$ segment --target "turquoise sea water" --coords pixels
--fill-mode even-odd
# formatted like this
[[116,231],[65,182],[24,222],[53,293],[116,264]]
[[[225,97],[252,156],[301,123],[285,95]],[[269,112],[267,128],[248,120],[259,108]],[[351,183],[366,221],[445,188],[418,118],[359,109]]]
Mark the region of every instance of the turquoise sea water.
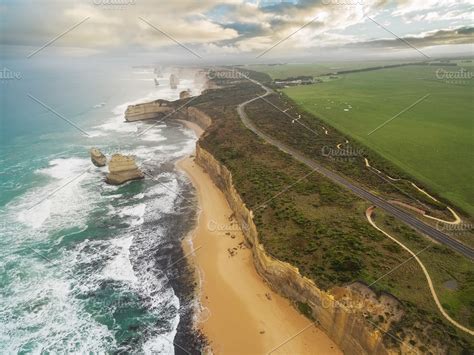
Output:
[[[149,123],[123,123],[123,114],[128,104],[152,100],[157,98],[176,99],[181,90],[194,87],[192,80],[182,80],[177,90],[168,89],[166,70],[158,88],[154,84],[152,71],[112,62],[85,64],[80,62],[9,60],[3,59],[2,67],[20,74],[21,78],[1,81],[0,160],[0,210],[2,217],[0,235],[0,347],[1,353],[80,352],[145,352],[174,353],[173,341],[191,312],[192,304],[184,304],[182,285],[177,278],[170,282],[168,264],[179,274],[180,241],[189,229],[195,216],[192,192],[185,177],[174,169],[173,161],[192,152],[196,139],[193,133],[177,124],[161,124],[137,136]],[[97,168],[90,163],[88,151],[92,146],[100,148],[108,157],[115,152],[135,155],[139,165],[155,178],[111,187],[103,182],[107,168]],[[81,128],[74,128],[66,119]]]

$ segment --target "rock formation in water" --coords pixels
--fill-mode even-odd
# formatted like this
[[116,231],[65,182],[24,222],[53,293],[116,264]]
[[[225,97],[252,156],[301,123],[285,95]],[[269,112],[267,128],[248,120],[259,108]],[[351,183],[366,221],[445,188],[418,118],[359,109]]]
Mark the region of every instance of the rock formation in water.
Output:
[[189,98],[191,95],[191,93],[189,89],[186,90],[182,91],[181,91],[179,95],[179,98],[182,99]]
[[106,178],[106,182],[113,185],[119,185],[124,183],[128,181],[135,180],[143,179],[144,175],[137,166],[133,157],[131,156],[126,156],[119,154],[114,154],[110,160],[108,165],[109,169],[109,173]]
[[175,74],[171,74],[170,77],[169,81],[170,83],[170,88],[173,89],[177,89],[177,85],[179,84],[179,79]]
[[96,148],[92,148],[90,151],[91,160],[94,165],[98,167],[102,167],[106,165],[107,160],[105,156],[100,150]]

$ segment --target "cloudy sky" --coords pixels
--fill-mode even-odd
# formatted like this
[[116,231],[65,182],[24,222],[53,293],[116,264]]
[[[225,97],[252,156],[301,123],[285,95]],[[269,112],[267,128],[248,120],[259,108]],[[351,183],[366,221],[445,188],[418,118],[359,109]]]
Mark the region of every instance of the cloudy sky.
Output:
[[270,62],[283,59],[364,57],[369,58],[408,56],[423,59],[425,55],[433,56],[452,53],[473,53],[474,33],[473,17],[474,3],[468,0],[279,0],[78,0],[2,0],[0,4],[1,44],[3,48],[20,48],[31,52],[52,40],[46,51],[58,51],[71,56],[115,55],[127,53],[151,53],[187,61],[211,61],[224,58],[236,61]]

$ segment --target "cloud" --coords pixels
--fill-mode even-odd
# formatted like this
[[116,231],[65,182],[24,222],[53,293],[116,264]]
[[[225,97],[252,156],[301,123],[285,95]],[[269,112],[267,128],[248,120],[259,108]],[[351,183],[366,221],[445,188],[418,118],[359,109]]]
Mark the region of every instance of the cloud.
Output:
[[[401,38],[405,41],[416,47],[420,48],[438,45],[447,45],[470,44],[474,44],[474,27],[464,27],[456,29],[450,29],[431,31],[415,36],[408,36]],[[362,42],[351,43],[349,46],[355,47],[386,48],[400,48],[405,47],[408,45],[396,37],[392,39],[385,39]]]
[[[126,52],[131,49],[152,52],[178,45],[167,36],[186,46],[190,46],[198,52],[213,53],[221,52],[229,54],[261,52],[279,43],[268,55],[290,53],[305,50],[359,45],[363,48],[395,48],[401,45],[396,39],[376,38],[370,41],[361,41],[356,38],[371,38],[378,31],[374,26],[367,26],[366,14],[385,23],[390,20],[390,28],[396,32],[406,24],[410,24],[410,33],[416,34],[407,38],[415,45],[428,45],[466,43],[471,37],[461,29],[457,32],[451,29],[471,26],[472,5],[466,0],[367,0],[363,1],[341,0],[288,0],[284,1],[268,0],[253,1],[225,0],[200,0],[158,1],[146,0],[126,1],[94,0],[58,1],[46,0],[34,5],[25,0],[5,0],[0,9],[0,20],[5,30],[0,38],[0,44],[11,44],[39,47],[85,18],[88,20],[56,41],[53,46],[84,48],[88,53],[118,51]],[[433,30],[427,34],[425,26],[428,22]],[[122,2],[122,7],[104,4]],[[158,29],[139,19],[141,16]],[[347,5],[348,1],[356,5]]]

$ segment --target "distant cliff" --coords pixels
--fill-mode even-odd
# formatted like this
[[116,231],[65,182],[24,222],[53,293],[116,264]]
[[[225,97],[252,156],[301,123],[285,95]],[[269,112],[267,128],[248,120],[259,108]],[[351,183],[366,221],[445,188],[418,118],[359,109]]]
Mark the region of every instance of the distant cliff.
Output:
[[173,104],[166,100],[157,100],[152,102],[128,106],[128,107],[125,113],[125,121],[130,122],[141,120],[153,119],[160,118],[170,113],[174,110]]

